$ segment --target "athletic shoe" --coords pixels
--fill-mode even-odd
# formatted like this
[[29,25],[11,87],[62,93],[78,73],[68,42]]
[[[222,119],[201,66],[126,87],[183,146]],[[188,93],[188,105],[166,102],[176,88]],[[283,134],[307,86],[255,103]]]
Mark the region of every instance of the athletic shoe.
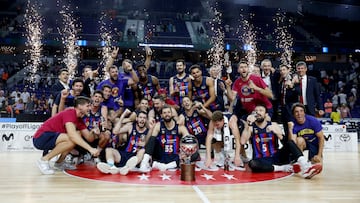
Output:
[[134,156],[130,158],[126,163],[124,167],[120,168],[120,174],[123,175],[127,175],[130,170],[136,167],[136,166],[138,162],[138,158],[135,156]]
[[143,166],[142,167],[141,165],[138,171],[141,173],[147,173],[151,171],[151,168],[149,164]]
[[97,157],[93,159],[94,163],[97,164],[101,162],[100,158]]
[[235,171],[233,170],[241,171],[245,171],[246,170],[244,165],[240,166],[236,166],[233,162],[230,162],[229,165],[229,171]]
[[55,162],[54,167],[55,169],[63,171],[64,170],[75,170],[77,169],[75,165],[72,164],[65,161],[64,161],[60,163]]
[[79,165],[79,164],[83,163],[82,155],[74,155],[70,153],[68,154],[67,154],[64,161],[69,164],[75,165]]
[[317,164],[309,165],[309,167],[308,167],[303,171],[302,176],[302,177],[306,179],[310,179],[314,176],[318,174],[322,171],[322,164],[318,163]]
[[197,161],[195,164],[197,167],[203,170],[212,171],[218,171],[219,169],[220,168],[216,166],[213,164],[209,166],[211,167],[207,167],[206,168],[205,163],[204,161]]
[[83,162],[89,162],[93,160],[93,159],[92,155],[88,152],[84,154],[83,157]]
[[223,167],[224,166],[225,158],[223,153],[219,153],[219,157],[214,158],[214,162],[217,167]]
[[47,175],[51,175],[55,173],[54,170],[51,169],[49,163],[49,161],[45,161],[40,159],[36,161],[37,165],[42,173],[42,174]]
[[251,159],[242,155],[240,155],[240,157],[243,163],[247,163],[250,162]]
[[102,173],[109,174],[115,174],[119,173],[119,169],[115,166],[111,166],[108,164],[103,162],[99,162],[96,166],[97,166],[98,170],[102,172]]
[[154,160],[152,167],[153,169],[157,169],[161,171],[166,171],[166,168],[167,170],[166,164],[155,161]]

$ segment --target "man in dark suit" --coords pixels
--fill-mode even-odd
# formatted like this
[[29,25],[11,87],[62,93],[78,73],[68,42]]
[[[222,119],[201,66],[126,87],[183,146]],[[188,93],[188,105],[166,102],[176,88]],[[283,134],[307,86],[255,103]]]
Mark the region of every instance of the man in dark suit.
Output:
[[52,93],[54,97],[55,99],[57,95],[58,94],[64,89],[70,89],[69,84],[69,73],[68,69],[64,68],[63,68],[59,70],[58,76],[58,80],[56,80],[51,89]]
[[296,70],[298,74],[299,78],[299,93],[300,91],[299,99],[300,103],[304,104],[305,105],[307,114],[314,116],[315,116],[317,112],[320,117],[324,114],[324,109],[323,104],[320,97],[320,88],[316,78],[311,76],[307,76],[307,64],[303,61],[299,61],[296,65]]
[[280,119],[279,115],[278,114],[279,101],[280,95],[278,89],[280,88],[279,85],[280,75],[279,71],[274,68],[270,59],[265,59],[261,61],[260,67],[262,71],[261,76],[263,80],[268,87],[272,92],[273,96],[270,100],[273,106],[273,110],[272,121],[279,121]]

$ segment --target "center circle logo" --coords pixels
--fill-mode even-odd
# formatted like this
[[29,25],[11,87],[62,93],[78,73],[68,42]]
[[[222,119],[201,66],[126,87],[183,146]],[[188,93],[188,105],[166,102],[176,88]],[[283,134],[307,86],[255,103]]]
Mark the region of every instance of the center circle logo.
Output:
[[125,176],[118,174],[113,175],[111,174],[106,174],[99,172],[94,164],[85,163],[77,166],[77,170],[66,170],[65,173],[77,177],[91,180],[100,181],[113,182],[123,184],[155,185],[213,185],[236,184],[240,184],[257,182],[268,181],[288,177],[292,175],[292,173],[282,172],[258,173],[253,173],[249,171],[225,171],[221,168],[216,171],[209,171],[196,168],[195,173],[195,181],[184,181],[180,180],[181,172],[180,170],[165,171],[153,170],[148,173],[141,173],[137,171],[131,171]]

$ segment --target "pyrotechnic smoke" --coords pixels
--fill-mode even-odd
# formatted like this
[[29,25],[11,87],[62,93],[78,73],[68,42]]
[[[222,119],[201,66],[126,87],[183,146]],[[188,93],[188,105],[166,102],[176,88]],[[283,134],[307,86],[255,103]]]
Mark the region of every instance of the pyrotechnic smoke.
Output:
[[104,12],[100,18],[100,31],[101,41],[104,42],[103,46],[101,50],[102,62],[101,60],[100,66],[103,67],[102,72],[102,79],[107,79],[109,78],[109,74],[107,70],[105,68],[106,64],[107,64],[111,57],[113,40],[112,35],[111,29],[111,24],[107,22],[108,16]]
[[68,78],[73,79],[76,74],[76,70],[78,63],[78,59],[80,51],[78,44],[77,46],[78,36],[77,36],[79,29],[79,25],[75,23],[77,22],[73,16],[73,11],[70,10],[69,6],[63,6],[61,11],[60,12],[63,22],[63,27],[62,29],[58,28],[61,35],[63,44],[64,44],[65,48],[64,58],[63,61],[68,69],[70,76]]
[[245,19],[244,15],[240,14],[238,34],[239,40],[244,44],[245,52],[245,57],[248,62],[249,68],[251,73],[257,59],[257,53],[256,30],[255,30],[253,25],[250,23],[248,19]]
[[25,64],[28,68],[27,72],[30,72],[30,77],[31,75],[30,81],[35,81],[35,74],[38,70],[41,60],[41,58],[42,54],[41,54],[43,46],[42,41],[41,41],[43,37],[42,28],[42,23],[43,19],[41,15],[39,13],[40,8],[38,4],[36,3],[31,3],[29,0],[27,3],[27,7],[26,12],[24,18],[25,18],[24,23],[25,21],[26,37],[27,41],[26,42],[27,49],[24,51],[29,55],[29,59],[28,59]]
[[275,21],[277,26],[275,29],[275,34],[277,42],[276,43],[276,47],[282,51],[280,61],[281,59],[281,63],[286,65],[291,66],[292,62],[293,46],[293,39],[292,35],[288,31],[291,25],[292,24],[287,21],[287,19],[283,13],[278,12],[274,18],[274,22]]
[[223,55],[224,57],[224,38],[225,36],[224,31],[222,25],[222,13],[217,9],[217,5],[215,3],[215,6],[211,7],[212,15],[213,13],[213,18],[211,22],[210,21],[211,30],[211,34],[210,43],[212,46],[207,52],[209,61],[210,61],[212,66],[216,68],[215,69],[218,73],[218,77],[220,77],[220,75],[224,60]]

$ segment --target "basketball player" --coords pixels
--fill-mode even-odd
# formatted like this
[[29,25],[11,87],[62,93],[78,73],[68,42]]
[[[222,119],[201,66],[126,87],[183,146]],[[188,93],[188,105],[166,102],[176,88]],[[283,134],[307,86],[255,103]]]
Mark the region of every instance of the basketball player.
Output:
[[[214,149],[215,153],[214,154],[215,164],[220,167],[224,166],[226,164],[234,165],[239,168],[244,166],[240,157],[240,133],[238,125],[235,119],[231,119],[232,114],[224,114],[220,111],[215,111],[212,115],[207,134],[206,141],[206,157],[205,168],[212,168],[211,150]],[[229,159],[230,153],[231,151],[235,151],[234,152],[233,160],[234,164],[231,163]],[[233,148],[235,145],[235,149]]]
[[[302,168],[302,176],[309,179],[317,174],[310,172],[318,166],[309,164],[308,164],[306,159],[300,150],[296,145],[293,140],[286,141],[283,131],[276,122],[267,121],[267,108],[263,105],[260,104],[255,107],[255,114],[249,115],[246,120],[249,124],[246,128],[246,132],[241,138],[241,142],[244,143],[249,139],[253,150],[253,159],[249,162],[249,166],[253,172],[275,172],[279,171],[288,172],[299,172]],[[290,165],[290,152],[298,164]],[[279,146],[279,140],[283,145],[282,149]]]
[[94,156],[99,156],[99,150],[90,146],[83,138],[84,137],[88,142],[92,142],[95,138],[94,131],[89,131],[81,118],[85,115],[89,113],[91,100],[87,97],[79,96],[74,99],[75,108],[69,108],[60,112],[43,123],[43,124],[36,132],[33,138],[33,144],[37,149],[51,151],[36,162],[42,173],[47,175],[54,174],[54,170],[50,168],[49,161],[51,159],[59,154],[60,156],[53,167],[60,169],[75,169],[77,168],[64,162],[65,157],[77,144],[88,151]]
[[151,157],[153,159],[153,163],[152,168],[157,169],[164,171],[168,169],[177,168],[179,164],[180,159],[179,154],[180,141],[181,137],[189,134],[185,126],[181,125],[181,126],[176,123],[173,117],[172,108],[166,105],[161,108],[161,114],[162,120],[156,123],[152,133],[146,146],[145,154],[140,166],[140,171],[145,172],[151,171],[150,170],[149,162]]
[[[139,111],[137,114],[136,121],[133,123],[128,123],[124,126],[122,126],[122,118],[118,121],[113,130],[114,134],[121,137],[118,139],[123,139],[124,135],[126,142],[123,148],[119,146],[115,149],[110,147],[105,149],[106,163],[102,162],[98,163],[97,167],[101,172],[115,174],[120,172],[121,175],[127,175],[129,171],[135,167],[142,159],[145,152],[145,145],[147,138],[151,135],[152,125],[148,129],[146,125],[147,121],[147,113],[143,111]],[[116,167],[122,167],[119,169]]]
[[299,103],[295,103],[292,108],[292,111],[294,119],[293,122],[289,122],[289,139],[293,140],[300,149],[302,151],[309,149],[308,159],[313,163],[316,168],[312,169],[312,174],[316,175],[321,172],[322,168],[322,157],[325,139],[324,138],[324,134],[322,130],[322,126],[319,120],[312,116],[305,114],[305,105]]

